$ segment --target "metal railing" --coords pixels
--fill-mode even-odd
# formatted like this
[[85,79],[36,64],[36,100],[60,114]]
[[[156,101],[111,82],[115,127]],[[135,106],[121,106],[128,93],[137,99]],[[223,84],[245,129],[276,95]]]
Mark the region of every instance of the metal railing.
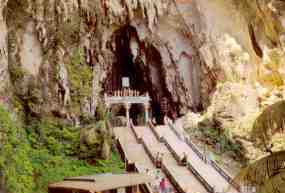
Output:
[[151,121],[150,122],[149,120],[148,125],[155,136],[158,141],[160,142],[164,142],[165,141],[163,137],[158,134],[156,130],[154,125],[153,125]]
[[[240,192],[240,186],[236,183],[234,181],[232,177],[217,164],[214,160],[210,160],[210,164],[225,180]],[[185,142],[201,160],[205,161],[206,159],[206,155],[205,155],[200,151],[196,145],[192,143],[190,139],[187,136],[185,139]],[[178,138],[182,139],[182,137],[176,129],[174,124],[170,122],[167,122],[167,123],[170,128],[175,134]]]
[[136,131],[135,132],[135,127],[132,119],[131,118],[129,122],[130,124],[129,125],[138,143],[142,143],[142,140],[140,136],[139,137]]
[[[190,170],[190,171],[200,182],[209,192],[214,192],[213,186],[212,188],[211,186],[200,174],[193,166],[192,164],[188,162],[187,165],[187,169]],[[181,161],[180,156],[176,153],[171,145],[165,140],[165,144],[170,151],[173,156],[178,163],[182,162]]]

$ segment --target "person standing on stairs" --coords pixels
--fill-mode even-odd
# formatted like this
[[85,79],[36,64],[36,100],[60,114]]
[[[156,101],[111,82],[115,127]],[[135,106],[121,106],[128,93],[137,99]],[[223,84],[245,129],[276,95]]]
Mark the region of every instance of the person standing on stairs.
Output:
[[165,178],[161,178],[163,179],[161,180],[159,185],[160,193],[167,193],[166,190],[166,182]]
[[187,155],[184,151],[183,154],[183,156],[181,160],[181,164],[182,166],[186,166],[187,164]]

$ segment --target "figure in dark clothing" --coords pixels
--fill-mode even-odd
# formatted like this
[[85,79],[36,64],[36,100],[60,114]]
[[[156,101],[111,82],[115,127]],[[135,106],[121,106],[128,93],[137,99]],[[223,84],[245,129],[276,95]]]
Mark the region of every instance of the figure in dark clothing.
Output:
[[181,160],[181,165],[186,166],[187,164],[187,155],[184,151],[183,153],[183,156]]
[[158,151],[157,154],[155,158],[155,164],[157,168],[161,168],[162,164],[162,160],[163,154],[160,154]]

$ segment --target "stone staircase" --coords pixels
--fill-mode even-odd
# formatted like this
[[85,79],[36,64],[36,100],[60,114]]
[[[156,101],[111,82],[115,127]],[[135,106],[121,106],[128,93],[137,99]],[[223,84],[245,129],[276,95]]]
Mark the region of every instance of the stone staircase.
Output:
[[143,145],[146,151],[154,163],[157,152],[164,153],[162,167],[163,172],[167,175],[169,179],[175,186],[178,192],[185,193],[194,193],[198,192],[203,193],[210,192],[205,187],[197,178],[194,174],[185,167],[178,165],[178,162],[172,154],[169,148],[163,143],[159,140],[157,138],[153,131],[148,127],[133,127],[133,131]]
[[230,182],[222,175],[217,170],[217,169],[212,166],[211,162],[206,162],[202,159],[203,157],[196,152],[189,144],[182,140],[182,137],[177,136],[173,130],[168,126],[159,126],[155,127],[151,127],[156,136],[163,141],[172,153],[176,160],[181,160],[184,152],[188,155],[188,164],[187,168],[193,172],[196,176],[204,185],[211,192],[215,191],[222,192],[230,188],[230,193],[237,193],[238,191],[232,187]]

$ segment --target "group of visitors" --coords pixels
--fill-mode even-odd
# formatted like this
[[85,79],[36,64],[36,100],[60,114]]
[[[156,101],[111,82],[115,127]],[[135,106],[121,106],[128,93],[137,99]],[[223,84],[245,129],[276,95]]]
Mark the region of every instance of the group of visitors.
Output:
[[150,170],[148,169],[146,169],[146,174],[147,174],[154,177],[154,182],[155,183],[150,184],[153,189],[155,193],[174,193],[174,191],[172,187],[168,181],[167,181],[165,177],[162,177],[162,175],[160,171],[160,170],[157,169],[155,172],[154,176],[152,174]]

